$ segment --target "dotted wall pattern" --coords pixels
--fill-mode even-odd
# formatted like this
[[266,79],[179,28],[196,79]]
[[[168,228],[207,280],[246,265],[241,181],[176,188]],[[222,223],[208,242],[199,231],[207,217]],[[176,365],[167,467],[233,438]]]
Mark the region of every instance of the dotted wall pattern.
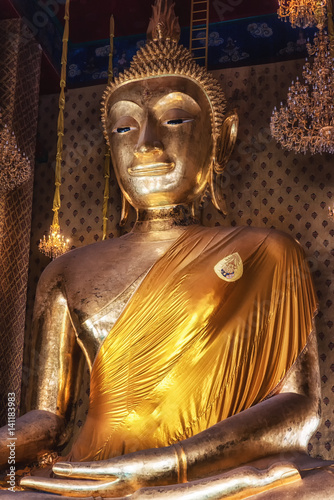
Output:
[[[328,459],[334,459],[333,425],[334,379],[333,300],[334,278],[333,262],[334,256],[333,242],[334,222],[327,218],[327,208],[333,197],[333,157],[329,155],[317,156],[299,155],[283,150],[270,136],[269,125],[272,109],[285,99],[290,83],[302,69],[300,60],[288,62],[216,71],[215,75],[224,88],[230,108],[237,107],[240,119],[240,127],[237,144],[226,170],[222,184],[226,197],[228,214],[225,218],[215,210],[209,201],[205,201],[201,217],[204,225],[248,225],[256,227],[272,227],[284,231],[297,239],[305,250],[311,269],[319,302],[319,312],[316,322],[318,336],[322,385],[322,423],[309,445],[310,454]],[[103,167],[104,144],[99,119],[100,100],[104,86],[68,91],[66,107],[66,127],[62,192],[61,225],[66,236],[70,236],[74,247],[96,242],[102,237]],[[43,96],[40,105],[39,138],[39,161],[36,166],[30,269],[30,288],[29,307],[30,311],[37,279],[48,261],[37,250],[38,240],[51,224],[51,214],[56,134],[57,96]],[[109,214],[109,228],[110,238],[121,234],[118,224],[120,209],[120,193],[112,175]],[[82,423],[82,417],[85,413],[81,408],[81,416],[77,422],[78,428]],[[89,390],[84,386],[83,393],[87,395]],[[133,213],[127,228],[131,227]]]

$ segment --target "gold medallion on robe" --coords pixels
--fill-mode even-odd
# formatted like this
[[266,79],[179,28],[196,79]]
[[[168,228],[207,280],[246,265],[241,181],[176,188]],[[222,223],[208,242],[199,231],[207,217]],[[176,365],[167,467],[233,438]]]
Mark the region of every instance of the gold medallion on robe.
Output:
[[228,282],[233,282],[237,280],[242,277],[243,273],[243,263],[239,253],[235,252],[235,253],[229,255],[221,260],[214,266],[214,270],[218,277]]

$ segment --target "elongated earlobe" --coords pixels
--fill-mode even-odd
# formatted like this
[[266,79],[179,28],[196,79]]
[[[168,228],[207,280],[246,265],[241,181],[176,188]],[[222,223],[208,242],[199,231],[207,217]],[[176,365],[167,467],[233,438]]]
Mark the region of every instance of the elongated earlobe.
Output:
[[215,163],[214,167],[217,174],[221,174],[229,160],[234,148],[236,142],[239,122],[239,118],[235,108],[227,114],[221,127],[220,132],[217,138],[216,143],[216,156]]
[[128,217],[130,204],[122,193],[121,195],[122,199],[121,216],[119,224],[120,227],[122,227],[126,224]]
[[194,218],[196,218],[196,206],[195,201],[192,201],[190,207],[191,212],[191,216]]
[[209,186],[211,194],[211,198],[213,205],[225,215],[227,215],[227,210],[225,198],[223,196],[223,190],[221,185],[223,178],[223,173],[233,151],[236,142],[239,120],[236,110],[234,109],[227,114],[223,123],[216,141],[215,150],[215,156],[212,160],[210,172]]
[[223,196],[223,191],[221,187],[219,182],[222,178],[223,173],[219,174],[215,174],[215,161],[211,167],[209,183],[209,188],[212,202],[215,208],[220,211],[226,216],[227,214],[227,208],[225,199]]

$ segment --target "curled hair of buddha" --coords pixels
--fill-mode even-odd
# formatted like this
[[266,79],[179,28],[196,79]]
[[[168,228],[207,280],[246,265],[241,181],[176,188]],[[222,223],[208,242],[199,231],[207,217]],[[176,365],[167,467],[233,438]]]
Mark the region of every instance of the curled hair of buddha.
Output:
[[105,137],[108,143],[107,128],[107,121],[110,97],[115,90],[130,82],[165,76],[179,76],[193,81],[200,87],[207,97],[211,110],[212,129],[215,140],[218,136],[224,119],[225,101],[224,93],[217,81],[207,70],[196,63],[188,49],[178,44],[180,33],[179,21],[174,12],[174,4],[167,0],[156,0],[153,10],[153,14],[148,27],[148,40],[145,46],[141,47],[133,58],[129,69],[120,74],[107,88],[103,96],[102,107],[102,119]]

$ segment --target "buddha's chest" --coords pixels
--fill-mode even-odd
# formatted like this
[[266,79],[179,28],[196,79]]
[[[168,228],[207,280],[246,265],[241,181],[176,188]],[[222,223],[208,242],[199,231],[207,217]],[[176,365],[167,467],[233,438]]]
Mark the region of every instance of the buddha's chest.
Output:
[[87,359],[89,365],[92,364],[102,343],[116,322],[137,289],[150,270],[170,246],[172,242],[139,242],[128,244],[115,239],[115,244],[110,246],[109,251],[104,254],[100,252],[98,258],[86,259],[86,266],[80,269],[72,268],[70,283],[65,283],[68,306],[71,319],[79,343]]

